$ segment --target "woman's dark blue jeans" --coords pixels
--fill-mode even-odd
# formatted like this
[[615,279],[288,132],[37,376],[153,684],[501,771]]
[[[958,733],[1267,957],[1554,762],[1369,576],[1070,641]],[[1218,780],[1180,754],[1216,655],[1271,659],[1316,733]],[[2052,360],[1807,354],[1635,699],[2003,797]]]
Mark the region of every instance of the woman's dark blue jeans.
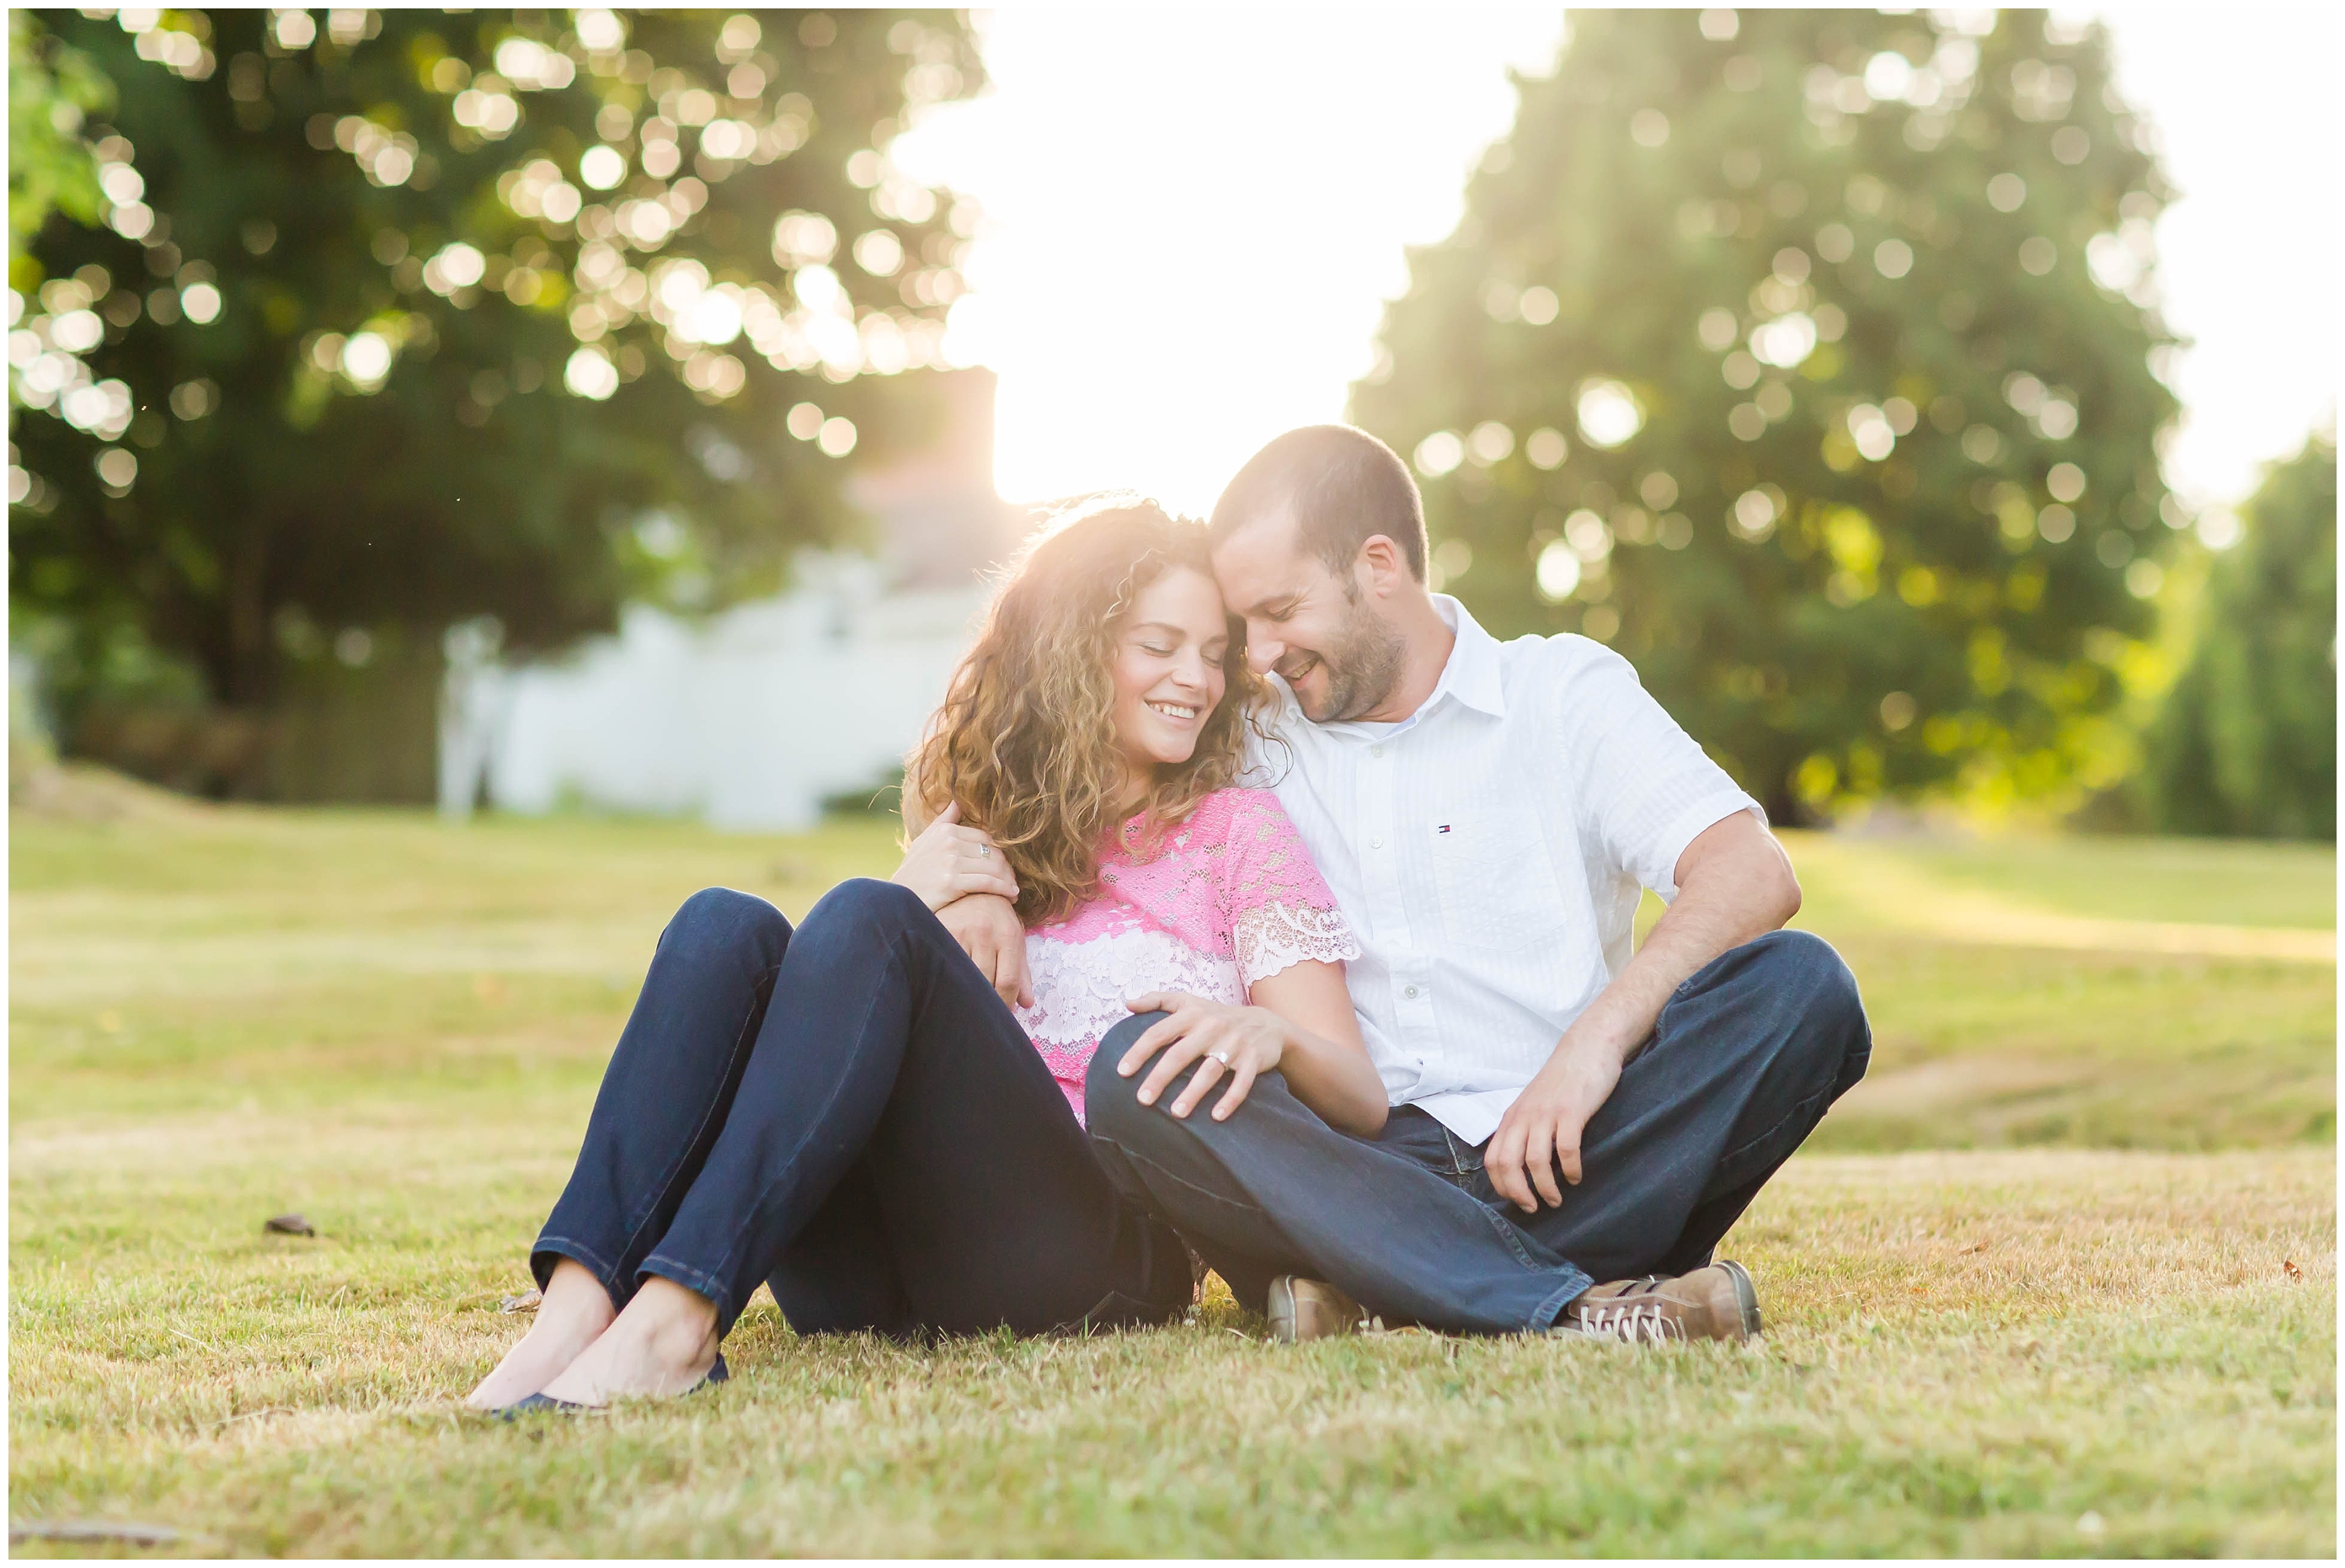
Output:
[[721,1337],[763,1279],[799,1332],[872,1330],[896,1335],[1117,1325],[1162,1320],[1192,1300],[1188,1257],[1174,1233],[1114,1190],[1060,1089],[1000,996],[918,896],[893,884],[857,878],[827,893],[797,929],[762,899],[709,888],[688,899],[667,926],[600,1088],[575,1169],[532,1253],[541,1286],[563,1257],[586,1267],[623,1308],[646,1274],[671,1279],[715,1302]]

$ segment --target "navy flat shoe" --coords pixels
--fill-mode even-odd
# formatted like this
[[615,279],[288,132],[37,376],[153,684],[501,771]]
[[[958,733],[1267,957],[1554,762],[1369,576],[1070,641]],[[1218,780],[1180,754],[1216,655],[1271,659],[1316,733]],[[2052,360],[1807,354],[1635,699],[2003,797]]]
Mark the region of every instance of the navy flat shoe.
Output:
[[[553,1398],[540,1392],[532,1394],[508,1406],[502,1407],[492,1412],[498,1420],[513,1421],[526,1414],[547,1411],[571,1415],[605,1411],[608,1407],[589,1405]],[[720,1351],[707,1374],[690,1390],[685,1391],[685,1396],[729,1381],[729,1368]]]

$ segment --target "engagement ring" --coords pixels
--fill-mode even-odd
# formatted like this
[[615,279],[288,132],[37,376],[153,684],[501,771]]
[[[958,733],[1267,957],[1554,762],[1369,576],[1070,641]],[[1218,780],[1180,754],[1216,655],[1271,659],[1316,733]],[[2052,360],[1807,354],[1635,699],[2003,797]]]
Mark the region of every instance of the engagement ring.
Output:
[[1207,1053],[1210,1058],[1225,1067],[1230,1066],[1230,1058],[1226,1051],[1216,1051]]

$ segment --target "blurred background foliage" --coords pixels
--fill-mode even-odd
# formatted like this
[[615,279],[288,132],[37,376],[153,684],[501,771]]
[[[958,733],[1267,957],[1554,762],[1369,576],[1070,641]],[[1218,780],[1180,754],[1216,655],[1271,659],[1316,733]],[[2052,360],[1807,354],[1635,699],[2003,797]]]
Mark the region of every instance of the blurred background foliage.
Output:
[[83,54],[47,36],[32,12],[19,9],[10,12],[10,221],[12,266],[54,210],[82,224],[96,223],[106,207],[96,158],[79,132],[89,115],[112,106],[113,87]]
[[1457,233],[1413,258],[1413,288],[1388,311],[1377,368],[1354,390],[1356,417],[1416,460],[1447,582],[1501,632],[1580,631],[1619,647],[1661,701],[1784,821],[1809,819],[1854,799],[1953,787],[1976,802],[2076,801],[2124,777],[2137,749],[2117,713],[2129,676],[2139,678],[2180,511],[2161,484],[2156,442],[2178,406],[2151,367],[2171,347],[2147,282],[2148,234],[2168,191],[2109,79],[2106,39],[2096,27],[2053,32],[2042,13],[1711,12],[1582,12],[1558,72],[1524,83],[1517,126],[1474,176]]
[[[67,741],[191,788],[312,798],[428,795],[428,755],[396,779],[366,771],[371,725],[429,733],[446,628],[473,621],[523,655],[569,645],[636,597],[691,611],[773,589],[795,549],[853,534],[839,483],[848,462],[918,450],[935,425],[927,380],[977,215],[968,200],[906,179],[887,148],[926,106],[977,92],[983,67],[957,12],[96,11],[11,13],[11,591],[17,647],[38,664],[49,719]],[[2148,131],[2112,86],[2106,35],[2044,12],[1579,12],[1554,74],[1520,79],[1518,121],[1470,177],[1457,232],[1416,253],[1351,414],[1413,460],[1426,489],[1436,576],[1500,634],[1578,631],[1619,648],[1661,700],[1786,824],[1933,799],[2121,828],[2334,838],[2334,435],[2314,440],[2237,515],[2168,494],[2157,460],[2176,418],[2151,234],[2170,194]]]
[[2334,840],[2336,794],[2336,447],[2332,432],[2313,437],[2297,456],[2273,467],[2242,511],[2240,542],[2215,561],[2207,584],[2194,652],[2151,734],[2151,764],[2143,776],[2143,814],[2162,831]]
[[790,552],[850,530],[840,459],[918,446],[934,415],[923,392],[974,211],[897,173],[885,150],[909,113],[976,90],[982,70],[963,19],[946,12],[93,11],[12,15],[12,603],[36,627],[51,708],[68,734],[112,693],[260,713],[371,667],[411,664],[427,724],[442,627],[491,616],[508,650],[543,652],[608,626],[636,594],[698,608],[777,587]]

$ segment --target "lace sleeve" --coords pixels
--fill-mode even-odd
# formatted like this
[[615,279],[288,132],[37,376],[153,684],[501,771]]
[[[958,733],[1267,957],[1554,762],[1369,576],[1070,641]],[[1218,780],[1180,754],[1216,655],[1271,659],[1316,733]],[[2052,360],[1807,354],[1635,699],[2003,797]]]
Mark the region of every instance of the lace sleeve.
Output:
[[1361,949],[1345,916],[1339,909],[1274,903],[1245,911],[1233,925],[1239,973],[1247,987],[1303,960],[1339,963],[1360,957]]
[[1248,986],[1305,959],[1338,963],[1359,957],[1361,950],[1352,929],[1275,796],[1265,791],[1233,791],[1232,816],[1219,869],[1235,959],[1241,978]]

